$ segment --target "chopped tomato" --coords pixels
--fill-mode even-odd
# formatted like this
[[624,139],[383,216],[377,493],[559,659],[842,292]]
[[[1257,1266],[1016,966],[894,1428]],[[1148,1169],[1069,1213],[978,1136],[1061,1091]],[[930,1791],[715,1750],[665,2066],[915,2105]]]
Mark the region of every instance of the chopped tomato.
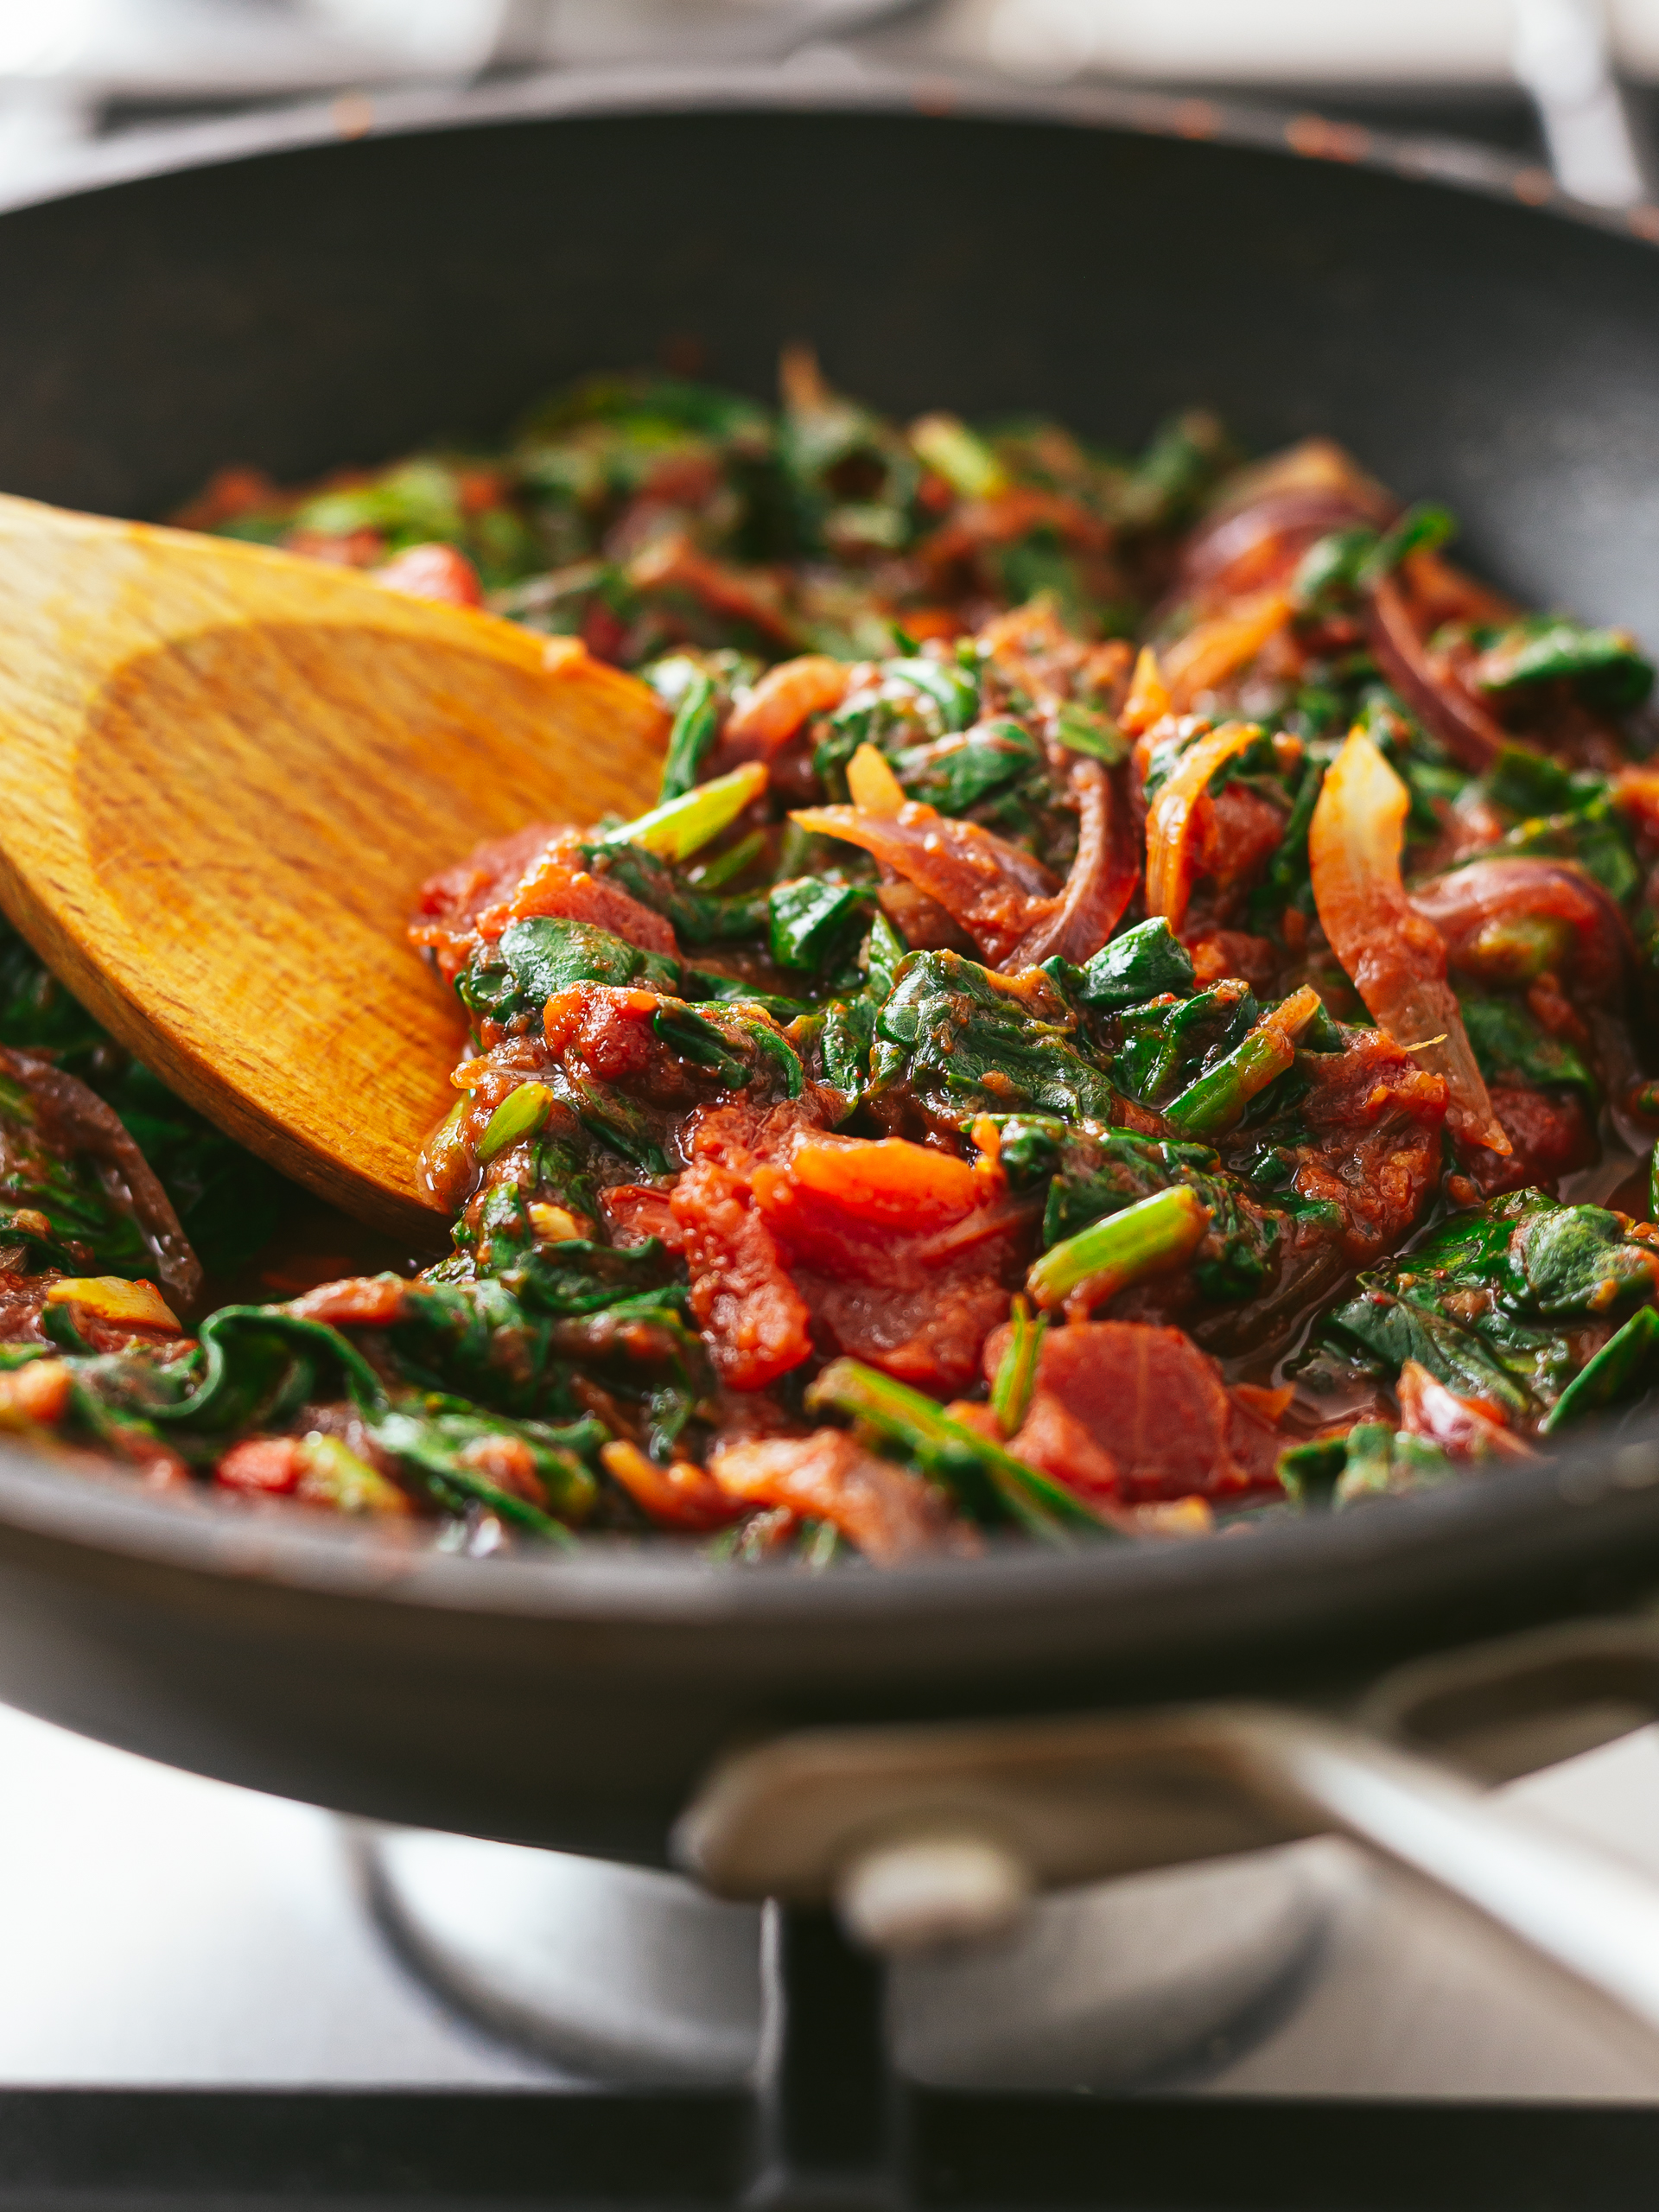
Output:
[[32,1360],[22,1366],[0,1374],[0,1427],[34,1423],[50,1425],[59,1421],[69,1407],[73,1394],[72,1370],[62,1361],[49,1358]]
[[402,1316],[409,1287],[403,1279],[388,1274],[374,1276],[350,1278],[321,1285],[290,1301],[287,1310],[296,1315],[334,1325],[389,1326]]
[[[1274,1489],[1279,1438],[1257,1409],[1230,1396],[1217,1365],[1179,1328],[1108,1320],[1051,1329],[1042,1344],[1031,1407],[1009,1448],[1019,1457],[1096,1503],[1136,1503],[1197,1494],[1213,1500]],[[1006,1341],[999,1332],[984,1348],[988,1379],[994,1375]]]
[[448,543],[430,543],[413,546],[395,556],[389,563],[372,571],[373,580],[386,588],[410,597],[466,607],[480,607],[484,599],[477,573],[464,554]]
[[983,1173],[955,1156],[901,1139],[862,1140],[815,1131],[795,1142],[785,1164],[761,1166],[753,1179],[757,1202],[772,1218],[789,1220],[800,1203],[826,1205],[860,1223],[892,1224],[915,1231],[959,1218],[988,1196]]
[[666,920],[605,876],[594,874],[573,850],[574,840],[555,843],[535,857],[507,894],[477,912],[473,925],[480,939],[495,941],[512,921],[543,916],[581,922],[602,930],[644,950],[673,956],[677,950],[673,928]]
[[1483,1197],[1535,1186],[1553,1190],[1561,1176],[1592,1164],[1600,1151],[1596,1129],[1580,1093],[1567,1090],[1543,1090],[1522,1086],[1495,1086],[1491,1092],[1492,1105],[1513,1147],[1508,1157],[1484,1152],[1471,1156],[1467,1170]]
[[722,1491],[741,1503],[787,1507],[796,1516],[828,1521],[878,1564],[893,1564],[913,1555],[938,1551],[968,1552],[979,1548],[973,1531],[959,1521],[936,1485],[862,1449],[846,1432],[822,1429],[807,1437],[775,1437],[732,1446],[715,1457],[711,1471]]
[[219,1460],[214,1478],[223,1487],[254,1494],[286,1495],[296,1492],[306,1471],[307,1459],[302,1439],[290,1437],[254,1437],[233,1445]]
[[717,1371],[730,1389],[745,1391],[761,1389],[801,1364],[811,1353],[810,1317],[804,1300],[791,1278],[772,1230],[753,1202],[751,1179],[757,1162],[752,1146],[770,1141],[766,1125],[741,1108],[725,1106],[701,1116],[690,1135],[691,1160],[672,1193],[671,1211],[690,1272],[692,1312],[708,1336]]
[[812,715],[828,712],[839,705],[848,689],[850,664],[820,655],[809,655],[784,663],[767,672],[733,709],[721,736],[721,760],[728,766],[748,760],[770,760]]

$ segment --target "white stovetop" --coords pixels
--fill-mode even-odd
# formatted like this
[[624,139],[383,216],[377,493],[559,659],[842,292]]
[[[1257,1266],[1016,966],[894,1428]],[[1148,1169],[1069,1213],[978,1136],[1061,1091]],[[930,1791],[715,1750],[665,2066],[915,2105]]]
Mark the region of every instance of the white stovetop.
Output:
[[[165,1770],[0,1707],[0,2085],[501,2087],[557,2083],[564,2076],[454,2018],[404,1972],[362,1908],[340,1826],[327,1814]],[[1351,1883],[1311,1986],[1279,2025],[1211,2079],[1209,2088],[1234,2093],[1659,2099],[1659,2063],[1646,2075],[1561,2016],[1497,1948],[1442,1923],[1390,1881]],[[1521,1786],[1538,1808],[1659,1872],[1659,1730],[1650,1729]]]

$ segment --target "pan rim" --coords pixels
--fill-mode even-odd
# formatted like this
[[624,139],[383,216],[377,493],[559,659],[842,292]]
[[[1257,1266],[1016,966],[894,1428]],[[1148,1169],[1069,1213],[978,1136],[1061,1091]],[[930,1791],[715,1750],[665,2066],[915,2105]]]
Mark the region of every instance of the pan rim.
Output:
[[671,1536],[593,1541],[569,1553],[474,1557],[368,1521],[353,1523],[277,1501],[254,1504],[203,1488],[181,1493],[149,1492],[118,1471],[65,1465],[9,1440],[0,1441],[0,1554],[35,1548],[155,1569],[230,1585],[449,1614],[676,1628],[821,1629],[898,1619],[972,1622],[994,1598],[1001,1611],[1065,1610],[1083,1601],[1146,1605],[1209,1596],[1227,1640],[1248,1616],[1281,1618],[1289,1592],[1307,1624],[1344,1610],[1372,1583],[1414,1568],[1418,1596],[1433,1582],[1447,1590],[1586,1563],[1619,1544],[1625,1576],[1659,1564],[1659,1417],[1548,1460],[1375,1503],[1357,1512],[1272,1519],[1230,1540],[1106,1543],[1053,1551],[1012,1538],[975,1559],[938,1559],[874,1571],[860,1563],[826,1573],[710,1561]]
[[[1603,1547],[1616,1532],[1659,1551],[1659,1414],[1545,1462],[1383,1503],[1382,1510],[1280,1521],[1252,1530],[1249,1542],[1104,1546],[1065,1553],[1000,1545],[981,1560],[934,1560],[907,1568],[823,1573],[712,1564],[668,1536],[621,1548],[599,1539],[576,1553],[474,1558],[285,1506],[256,1507],[205,1490],[180,1497],[146,1491],[120,1475],[84,1472],[0,1439],[0,1550],[33,1543],[209,1579],[451,1613],[766,1630],[973,1616],[994,1596],[1001,1611],[1027,1611],[1116,1595],[1251,1597],[1250,1612],[1276,1612],[1287,1592],[1440,1558],[1445,1565],[1507,1533],[1534,1554],[1541,1526],[1572,1536],[1560,1548],[1578,1555]],[[1494,200],[1529,217],[1553,217],[1649,250],[1659,245],[1659,207],[1612,212],[1572,200],[1535,164],[1262,106],[1113,88],[1061,89],[995,85],[944,73],[864,70],[856,74],[784,67],[549,73],[461,92],[356,93],[96,146],[72,175],[0,196],[0,217],[168,176],[376,138],[544,122],[707,113],[868,115],[1054,126],[1249,150],[1281,162],[1322,161],[1382,173],[1405,185]]]
[[1643,201],[1615,210],[1573,198],[1543,165],[1453,138],[1380,130],[1271,103],[1201,98],[1128,86],[1019,85],[952,70],[891,68],[826,54],[821,60],[724,67],[547,70],[461,90],[354,90],[232,117],[131,131],[78,149],[55,176],[0,189],[0,216],[193,170],[377,139],[525,123],[721,112],[893,115],[941,121],[1033,123],[1258,152],[1280,159],[1376,171],[1409,185],[1510,203],[1528,216],[1548,216],[1650,248],[1659,245],[1659,202]]

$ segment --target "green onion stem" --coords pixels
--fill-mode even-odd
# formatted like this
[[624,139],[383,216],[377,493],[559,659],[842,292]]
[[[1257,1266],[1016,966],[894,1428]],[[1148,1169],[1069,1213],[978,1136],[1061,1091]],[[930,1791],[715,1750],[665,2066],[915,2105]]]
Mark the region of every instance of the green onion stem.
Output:
[[1163,1109],[1166,1119],[1184,1135],[1206,1137],[1224,1133],[1236,1124],[1253,1098],[1294,1065],[1297,1039],[1320,1010],[1321,1000],[1313,987],[1305,986],[1259,1022],[1235,1049]]
[[1069,1302],[1090,1307],[1145,1277],[1179,1266],[1195,1251],[1209,1224],[1210,1211],[1190,1187],[1174,1185],[1099,1220],[1043,1254],[1028,1272],[1026,1287],[1035,1304],[1046,1313]]
[[701,669],[692,676],[681,697],[666,748],[660,786],[660,799],[665,802],[684,796],[696,786],[698,768],[715,741],[718,731],[719,703],[711,677]]
[[1108,766],[1116,766],[1128,758],[1130,749],[1128,741],[1108,716],[1073,704],[1062,705],[1055,717],[1053,734],[1059,743],[1071,751],[1098,760]]
[[1047,1325],[1046,1316],[1033,1317],[1027,1300],[1022,1296],[1014,1299],[1010,1318],[1010,1335],[990,1389],[990,1403],[1004,1437],[1014,1436],[1024,1421],[1035,1385],[1042,1342]]
[[633,843],[671,862],[684,860],[729,826],[766,789],[768,773],[765,763],[751,762],[665,802],[638,818],[606,833],[602,843]]
[[1572,1380],[1541,1424],[1541,1433],[1549,1434],[1633,1394],[1651,1375],[1659,1355],[1659,1310],[1650,1305],[1640,1306]]
[[816,1414],[832,1408],[909,1455],[925,1472],[947,1485],[971,1507],[988,1489],[994,1510],[1012,1518],[1032,1534],[1052,1542],[1065,1542],[1072,1532],[1100,1536],[1113,1533],[1074,1493],[947,1414],[925,1395],[859,1362],[842,1357],[830,1363],[806,1393],[807,1409]]
[[741,874],[764,853],[766,843],[766,832],[755,830],[723,852],[702,863],[687,877],[691,887],[704,893],[715,892]]
[[912,426],[910,435],[912,448],[929,468],[944,479],[960,497],[984,499],[1008,488],[1007,473],[992,449],[958,417],[942,412],[922,416]]
[[532,1082],[521,1084],[508,1095],[494,1110],[479,1143],[476,1155],[480,1164],[486,1164],[515,1143],[540,1129],[553,1103],[553,1093],[546,1085]]

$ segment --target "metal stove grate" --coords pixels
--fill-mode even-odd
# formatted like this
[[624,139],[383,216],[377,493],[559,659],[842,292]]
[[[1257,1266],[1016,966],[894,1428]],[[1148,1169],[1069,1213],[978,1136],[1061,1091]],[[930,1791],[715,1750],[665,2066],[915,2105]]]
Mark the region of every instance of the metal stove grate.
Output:
[[1659,2173],[1659,2110],[1312,2101],[960,2094],[900,2088],[887,2070],[880,2043],[880,1974],[820,1916],[775,1913],[769,1928],[767,2056],[758,2094],[555,2092],[394,2093],[35,2090],[0,2093],[0,2209],[71,2212],[159,2206],[245,2208],[285,2206],[747,2206],[788,2212],[899,2212],[902,2207],[1090,2207],[1110,2212],[1647,2212]]

